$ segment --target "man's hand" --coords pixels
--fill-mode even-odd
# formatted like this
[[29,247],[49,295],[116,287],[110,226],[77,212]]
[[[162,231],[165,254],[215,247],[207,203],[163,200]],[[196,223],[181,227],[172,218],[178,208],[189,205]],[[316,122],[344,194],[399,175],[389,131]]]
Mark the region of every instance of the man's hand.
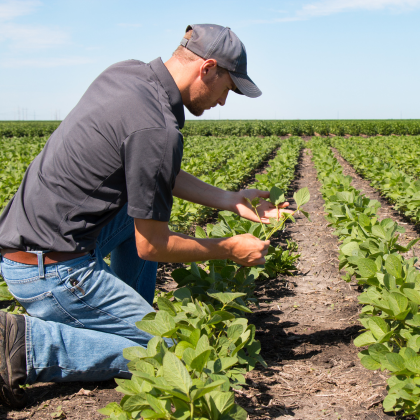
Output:
[[[263,200],[270,197],[270,193],[267,191],[263,191],[255,189],[250,189],[248,190],[242,190],[236,193],[236,202],[234,205],[235,212],[242,217],[255,222],[260,222],[254,210],[250,204],[246,199],[247,198],[252,201],[254,198],[259,197],[261,198],[259,205],[257,208],[258,213],[263,223],[270,224],[269,217],[276,218],[278,215],[276,207],[268,201]],[[285,202],[278,206],[283,209],[289,206],[289,202]],[[280,210],[280,218],[283,213],[293,213],[293,211],[287,210]]]
[[265,256],[267,255],[270,242],[269,240],[263,241],[250,234],[244,234],[231,237],[226,240],[230,254],[226,257],[237,263],[244,266],[248,266],[263,265],[265,262]]

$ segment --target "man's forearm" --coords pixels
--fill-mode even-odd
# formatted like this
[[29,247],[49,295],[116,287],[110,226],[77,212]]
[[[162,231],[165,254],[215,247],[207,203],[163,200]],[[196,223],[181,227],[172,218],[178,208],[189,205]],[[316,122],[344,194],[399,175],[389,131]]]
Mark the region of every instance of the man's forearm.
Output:
[[137,248],[143,250],[143,255],[140,255],[141,258],[153,261],[176,263],[186,262],[201,261],[215,259],[225,259],[229,257],[229,251],[226,243],[226,239],[202,239],[190,237],[186,235],[171,232],[168,237],[159,241],[155,239],[153,243],[148,242],[142,243],[137,238]]
[[218,188],[204,182],[186,172],[181,170],[177,177],[173,193],[177,197],[192,202],[214,208],[225,210],[236,211],[233,207],[235,193]]
[[264,242],[249,234],[235,236],[228,238],[200,239],[177,233],[171,232],[166,222],[162,222],[150,220],[135,219],[135,231],[136,243],[138,254],[142,259],[153,261],[168,262],[188,262],[209,260],[216,259],[231,259],[240,264],[250,266],[264,263],[264,257],[267,253],[269,241]]

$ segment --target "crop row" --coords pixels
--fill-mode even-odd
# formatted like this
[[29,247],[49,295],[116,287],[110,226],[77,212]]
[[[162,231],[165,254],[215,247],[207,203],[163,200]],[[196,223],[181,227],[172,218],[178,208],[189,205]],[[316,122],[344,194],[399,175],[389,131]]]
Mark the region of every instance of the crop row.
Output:
[[[219,169],[221,165],[225,164],[228,159],[233,157],[253,144],[256,140],[255,138],[245,137],[241,138],[233,136],[223,137],[220,138],[199,136],[192,136],[187,139],[184,145],[184,152],[182,164],[182,169],[190,173],[195,176],[205,175]],[[262,142],[260,138],[258,142]]]
[[[376,156],[372,153],[368,153],[367,149],[358,146],[358,142],[353,143],[350,139],[335,138],[332,143],[337,148],[341,154],[355,169],[359,173],[371,181],[371,185],[378,189],[382,195],[386,197],[393,203],[396,209],[417,223],[420,219],[420,181],[414,177],[407,174],[409,166],[407,161],[407,169],[398,169],[399,164],[393,162],[391,158],[388,161]],[[411,150],[407,150],[408,156]],[[411,141],[418,141],[418,138]]]
[[[149,314],[136,324],[139,329],[155,335],[146,348],[134,347],[124,349],[124,357],[130,360],[128,367],[133,376],[130,380],[117,379],[117,390],[125,395],[120,403],[112,403],[99,411],[111,420],[148,419],[190,419],[247,420],[247,412],[235,403],[233,389],[240,389],[245,383],[245,374],[254,369],[257,363],[267,366],[260,354],[261,348],[259,341],[255,339],[255,326],[249,324],[243,313],[252,312],[250,306],[259,304],[254,292],[256,279],[259,275],[261,268],[241,267],[229,260],[205,261],[203,270],[194,263],[188,268],[181,268],[173,271],[172,276],[178,285],[178,290],[157,297],[158,312]],[[218,225],[207,225],[207,233],[201,228],[197,228],[196,237],[225,237],[248,232],[262,239],[265,229],[260,224],[247,221],[221,211]],[[309,200],[309,193],[305,188],[294,195],[299,208]],[[271,181],[272,191],[277,192],[275,185],[279,180],[274,177]],[[280,221],[275,223],[279,229],[284,229],[285,223]],[[270,166],[282,166],[281,160],[273,161]],[[289,172],[294,172],[294,167],[289,167]],[[289,181],[293,176],[288,174]]]
[[365,157],[372,158],[374,162],[380,161],[384,163],[389,164],[393,167],[404,172],[408,175],[418,178],[420,174],[420,136],[402,136],[397,138],[394,136],[378,137],[373,138],[353,137],[349,139],[339,139],[341,144],[346,144],[349,151],[359,151],[360,154],[363,153]]
[[[332,134],[340,136],[347,135],[357,136],[362,134],[371,136],[378,135],[420,135],[420,120],[288,120],[269,120],[231,121],[187,121],[182,131],[185,137],[198,135],[203,136],[268,136],[273,135],[282,136],[289,135],[300,136],[326,135]],[[58,126],[60,122],[0,122],[0,137],[16,137],[49,136]]]
[[380,135],[420,135],[420,120],[414,120],[397,121],[387,120],[336,120],[328,121],[320,120],[274,121],[259,121],[198,121],[194,122],[188,121],[182,131],[185,136],[195,135],[216,136],[234,135],[239,136],[265,136],[274,135],[283,136],[287,135],[302,136],[312,136],[316,133],[322,135],[327,135],[332,134],[340,136],[349,135],[356,136],[362,134],[371,136]]
[[388,393],[383,402],[385,411],[401,411],[406,415],[414,415],[416,419],[420,418],[420,314],[420,274],[415,266],[417,258],[406,259],[400,254],[408,251],[418,240],[413,240],[406,247],[398,244],[399,234],[405,231],[391,219],[378,220],[377,213],[380,203],[376,200],[371,200],[351,186],[352,177],[342,175],[342,169],[326,142],[313,140],[311,146],[313,153],[313,160],[317,169],[319,179],[323,186],[321,191],[325,201],[326,219],[334,229],[340,241],[339,268],[346,270],[345,280],[349,281],[353,278],[365,289],[358,299],[364,306],[361,313],[360,319],[365,331],[354,340],[356,347],[369,346],[358,354],[362,364],[368,369],[386,371],[390,372],[387,389]]

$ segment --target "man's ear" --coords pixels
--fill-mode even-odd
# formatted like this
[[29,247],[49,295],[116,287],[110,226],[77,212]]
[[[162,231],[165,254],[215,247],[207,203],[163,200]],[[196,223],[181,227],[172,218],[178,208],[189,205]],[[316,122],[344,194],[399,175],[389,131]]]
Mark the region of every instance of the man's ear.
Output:
[[200,69],[201,77],[204,78],[209,77],[207,76],[213,77],[213,75],[217,70],[217,60],[213,59],[209,59],[205,61],[202,64]]

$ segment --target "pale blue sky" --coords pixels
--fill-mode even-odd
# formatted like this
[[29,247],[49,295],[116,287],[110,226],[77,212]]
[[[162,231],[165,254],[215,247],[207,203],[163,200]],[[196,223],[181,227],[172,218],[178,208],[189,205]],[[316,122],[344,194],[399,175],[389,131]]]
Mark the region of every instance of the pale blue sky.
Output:
[[[233,94],[229,95],[226,105],[206,112],[201,119],[321,119],[420,118],[420,0],[340,0],[226,1],[198,2],[194,1],[90,0],[0,0],[0,120],[15,119],[63,119],[74,106],[94,78],[112,63],[132,58],[148,61],[160,56],[164,61],[169,58],[181,39],[187,25],[194,23],[214,23],[231,27],[246,46],[248,54],[248,73],[264,93],[260,98],[252,99]],[[187,118],[194,118],[187,112]]]

